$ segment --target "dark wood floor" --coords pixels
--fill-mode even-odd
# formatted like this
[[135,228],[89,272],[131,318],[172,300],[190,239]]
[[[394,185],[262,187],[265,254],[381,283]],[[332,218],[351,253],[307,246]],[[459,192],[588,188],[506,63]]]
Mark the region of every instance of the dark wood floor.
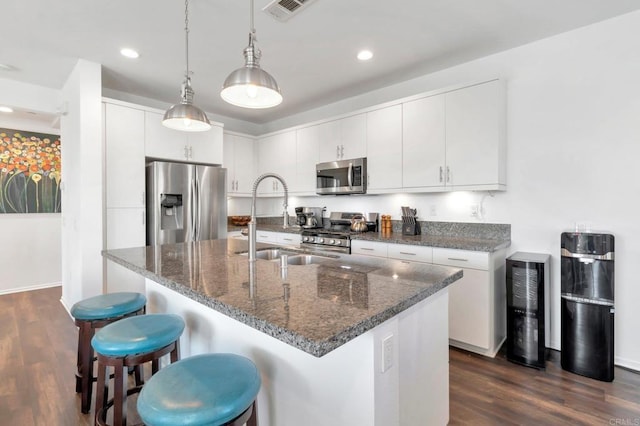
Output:
[[[640,426],[640,374],[616,368],[614,383],[599,382],[563,371],[559,365],[558,355],[555,351],[544,372],[524,367],[508,362],[501,353],[494,360],[451,348],[450,353],[450,389],[451,425],[565,425],[569,424],[629,426]],[[91,414],[82,416],[79,407],[79,398],[75,392],[74,374],[77,338],[75,326],[60,303],[60,288],[47,289],[0,296],[0,425],[93,425]]]

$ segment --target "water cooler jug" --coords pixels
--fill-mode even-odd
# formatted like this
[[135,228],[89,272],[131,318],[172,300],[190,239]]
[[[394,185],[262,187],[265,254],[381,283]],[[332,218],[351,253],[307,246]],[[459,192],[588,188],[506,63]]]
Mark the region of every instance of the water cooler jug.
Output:
[[549,282],[549,267],[550,255],[535,253],[517,252],[508,258],[506,262],[507,310],[507,360],[540,369],[545,369],[546,354],[545,337],[545,287]]

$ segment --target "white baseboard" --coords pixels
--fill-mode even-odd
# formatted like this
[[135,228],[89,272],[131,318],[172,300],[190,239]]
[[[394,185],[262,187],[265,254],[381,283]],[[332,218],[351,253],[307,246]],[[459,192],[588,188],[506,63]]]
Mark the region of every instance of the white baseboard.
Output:
[[0,295],[16,293],[20,292],[37,290],[47,288],[60,286],[63,284],[60,282],[56,282],[52,283],[48,283],[30,286],[14,288],[12,289],[0,290]]
[[616,366],[624,367],[625,368],[638,372],[640,372],[640,362],[619,357],[615,357],[615,361],[614,362]]

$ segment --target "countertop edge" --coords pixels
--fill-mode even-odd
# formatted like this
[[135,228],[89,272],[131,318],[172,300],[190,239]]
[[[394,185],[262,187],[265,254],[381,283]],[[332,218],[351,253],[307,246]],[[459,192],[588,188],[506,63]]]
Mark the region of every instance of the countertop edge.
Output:
[[106,258],[153,281],[246,325],[270,336],[280,341],[316,357],[321,357],[354,339],[425,299],[435,294],[463,276],[463,272],[460,268],[453,274],[405,300],[380,312],[369,318],[346,328],[338,332],[328,339],[320,341],[316,341],[289,330],[284,329],[241,310],[221,302],[214,298],[204,296],[183,285],[156,274],[148,270],[137,266],[109,253],[108,250],[103,250],[102,255]]

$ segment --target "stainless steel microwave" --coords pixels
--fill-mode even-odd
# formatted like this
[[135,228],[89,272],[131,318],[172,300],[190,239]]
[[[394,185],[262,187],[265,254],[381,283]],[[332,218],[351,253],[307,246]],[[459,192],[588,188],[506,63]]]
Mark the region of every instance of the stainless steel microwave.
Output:
[[362,194],[366,193],[367,166],[367,158],[357,158],[355,159],[343,160],[320,163],[316,164],[316,172],[317,178],[316,193],[321,195],[334,194]]

